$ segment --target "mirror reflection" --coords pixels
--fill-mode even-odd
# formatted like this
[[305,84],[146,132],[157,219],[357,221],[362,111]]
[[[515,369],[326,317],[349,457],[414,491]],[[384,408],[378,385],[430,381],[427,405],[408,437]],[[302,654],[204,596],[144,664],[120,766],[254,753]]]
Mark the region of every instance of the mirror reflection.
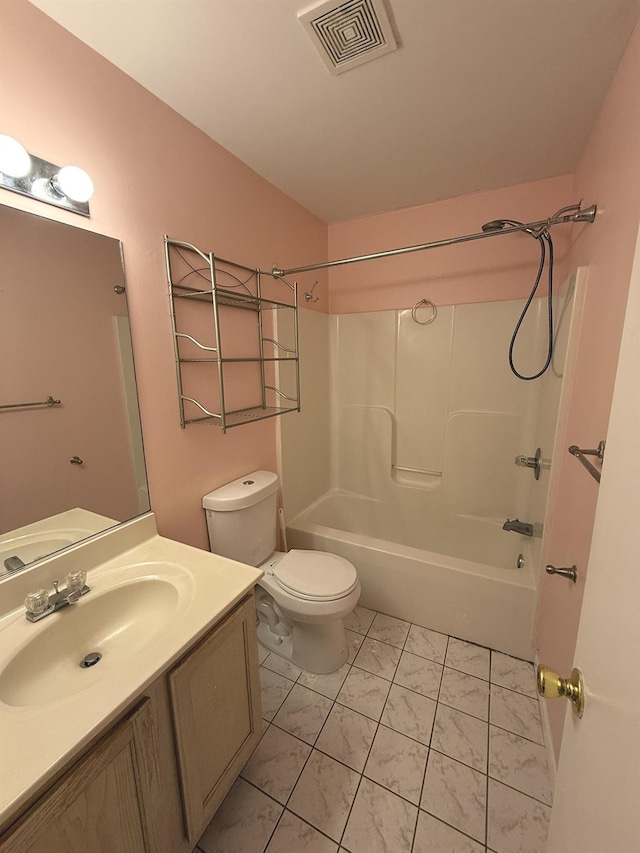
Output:
[[0,480],[0,577],[38,558],[150,509],[140,426],[120,241],[0,205],[0,233],[2,242],[0,290],[0,445],[2,476]]

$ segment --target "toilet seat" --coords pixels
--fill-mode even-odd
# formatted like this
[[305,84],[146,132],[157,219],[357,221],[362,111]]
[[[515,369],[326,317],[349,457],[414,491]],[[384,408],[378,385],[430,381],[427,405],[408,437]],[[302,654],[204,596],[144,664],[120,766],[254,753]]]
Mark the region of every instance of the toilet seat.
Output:
[[357,575],[354,566],[347,560],[337,555],[329,553],[294,549],[283,556],[269,571],[282,589],[296,598],[312,601],[330,601],[343,598],[351,593],[358,583]]

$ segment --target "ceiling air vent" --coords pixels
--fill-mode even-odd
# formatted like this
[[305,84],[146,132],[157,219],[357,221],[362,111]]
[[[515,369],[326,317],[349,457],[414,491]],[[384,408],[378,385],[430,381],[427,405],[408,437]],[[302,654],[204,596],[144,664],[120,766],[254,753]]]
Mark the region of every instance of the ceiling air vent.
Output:
[[348,0],[338,4],[333,0],[329,0],[297,14],[299,19],[332,74],[339,74],[396,49],[398,45],[383,0]]

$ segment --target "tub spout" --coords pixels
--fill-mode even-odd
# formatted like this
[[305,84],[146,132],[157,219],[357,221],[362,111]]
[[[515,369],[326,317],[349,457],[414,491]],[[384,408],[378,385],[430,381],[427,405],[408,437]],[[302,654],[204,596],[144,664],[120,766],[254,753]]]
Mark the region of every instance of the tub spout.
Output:
[[503,530],[516,532],[522,535],[532,537],[534,534],[534,526],[530,523],[522,522],[517,518],[515,519],[508,519],[503,525]]

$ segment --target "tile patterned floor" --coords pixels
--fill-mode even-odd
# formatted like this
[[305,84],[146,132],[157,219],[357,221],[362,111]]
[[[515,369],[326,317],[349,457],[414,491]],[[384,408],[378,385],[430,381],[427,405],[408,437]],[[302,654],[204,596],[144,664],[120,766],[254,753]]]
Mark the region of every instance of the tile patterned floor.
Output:
[[543,853],[551,811],[552,793],[532,664],[359,606],[347,621],[350,648],[349,661],[337,672],[327,676],[310,674],[260,648],[264,736],[195,849],[200,853],[485,853]]

